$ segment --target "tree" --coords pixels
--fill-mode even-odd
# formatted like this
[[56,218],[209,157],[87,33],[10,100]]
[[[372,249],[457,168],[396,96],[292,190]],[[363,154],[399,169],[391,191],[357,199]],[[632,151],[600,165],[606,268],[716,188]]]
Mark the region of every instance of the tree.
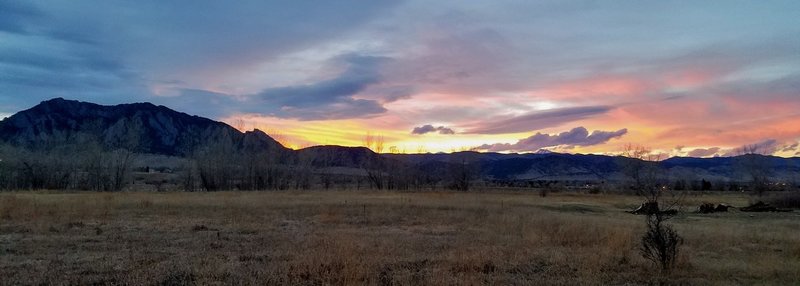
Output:
[[[132,167],[138,153],[142,151],[142,135],[145,131],[141,120],[130,121],[122,120],[115,124],[108,136],[102,140],[88,133],[75,135],[71,140],[76,146],[74,152],[82,154],[82,164],[80,168],[85,176],[82,184],[84,188],[97,191],[122,191],[127,185],[129,180]],[[84,127],[88,129],[100,128],[100,122],[88,122]]]
[[366,171],[367,178],[373,188],[380,190],[384,189],[385,185],[385,174],[383,170],[384,163],[380,154],[383,150],[384,146],[384,136],[374,136],[371,132],[367,132],[362,141],[363,146],[375,152],[377,154],[366,154],[362,163],[361,161],[361,167]]
[[672,215],[667,212],[656,212],[646,216],[646,231],[641,239],[640,252],[645,259],[649,260],[655,264],[660,266],[662,273],[668,273],[675,266],[675,262],[680,248],[683,242],[682,237],[669,225],[664,222]]
[[106,154],[110,163],[111,177],[111,191],[121,191],[126,185],[131,167],[135,154],[134,152],[128,149],[117,149],[119,150],[112,151]]
[[455,190],[462,191],[468,191],[471,187],[473,181],[479,172],[479,162],[475,152],[466,151],[466,152],[451,153],[451,160],[449,166],[449,175],[451,182],[450,187]]
[[198,172],[196,164],[190,160],[187,162],[182,164],[181,169],[180,176],[184,191],[191,192],[196,192],[199,188],[197,181]]
[[646,231],[641,239],[640,252],[644,258],[660,266],[662,273],[667,273],[673,268],[678,254],[679,248],[683,241],[676,231],[666,221],[677,213],[676,208],[682,199],[682,195],[676,197],[674,191],[670,192],[673,196],[671,200],[663,200],[663,194],[668,191],[660,176],[661,171],[659,163],[662,156],[658,154],[654,154],[650,149],[640,145],[627,144],[622,154],[623,156],[621,162],[623,171],[634,184],[635,192],[645,200],[639,209],[642,212],[634,212],[646,215]]
[[311,180],[313,173],[313,162],[314,158],[311,152],[303,152],[298,154],[294,163],[292,175],[294,180],[294,189],[309,189],[311,185]]
[[751,145],[745,145],[739,148],[734,152],[738,155],[735,160],[736,167],[746,176],[750,178],[750,186],[755,195],[759,197],[763,196],[764,193],[770,190],[770,186],[771,168],[769,158],[765,149],[761,144],[753,144]]
[[320,149],[319,152],[314,160],[319,169],[318,170],[319,177],[323,187],[325,190],[329,190],[332,186],[334,181],[334,174],[331,173],[330,167],[333,167],[336,160],[336,153],[334,149],[326,148],[324,149]]
[[19,180],[17,171],[18,167],[18,162],[19,150],[11,146],[0,143],[0,190],[10,190],[17,189]]
[[363,139],[362,143],[364,147],[366,147],[370,149],[376,153],[380,154],[383,152],[384,146],[384,137],[381,135],[374,135],[370,132],[367,132]]
[[206,191],[232,190],[234,185],[234,177],[240,164],[236,162],[237,153],[235,147],[231,134],[224,130],[217,134],[211,134],[207,143],[199,147],[193,155],[201,185]]
[[662,184],[660,184],[660,174],[659,163],[662,159],[662,155],[654,153],[648,148],[644,146],[631,144],[626,144],[621,155],[619,162],[622,172],[628,177],[630,185],[629,187],[633,189],[636,194],[644,197],[649,201],[657,201],[662,192]]

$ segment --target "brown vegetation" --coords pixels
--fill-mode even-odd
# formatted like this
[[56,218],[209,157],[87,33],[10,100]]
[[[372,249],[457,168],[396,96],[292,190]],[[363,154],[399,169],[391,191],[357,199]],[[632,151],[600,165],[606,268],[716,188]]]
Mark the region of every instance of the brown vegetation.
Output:
[[[640,217],[624,213],[641,202],[632,196],[553,193],[543,199],[535,192],[502,193],[489,190],[481,193],[444,192],[418,193],[328,191],[295,191],[289,192],[148,193],[62,193],[28,192],[0,194],[0,276],[5,284],[161,284],[178,285],[201,284],[408,285],[540,284],[573,285],[645,284],[656,283],[705,285],[757,284],[792,285],[800,283],[800,219],[797,213],[744,213],[737,211],[711,214],[681,213],[670,221],[685,240],[671,273],[661,274],[638,253],[640,234],[646,232]],[[744,206],[749,199],[742,195],[707,195],[687,196],[686,205],[698,205],[706,200]]]

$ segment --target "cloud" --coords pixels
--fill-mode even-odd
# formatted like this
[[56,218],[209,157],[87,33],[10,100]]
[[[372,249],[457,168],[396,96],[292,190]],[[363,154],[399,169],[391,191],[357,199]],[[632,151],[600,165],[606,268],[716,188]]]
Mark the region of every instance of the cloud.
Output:
[[[800,132],[800,101],[796,100],[800,78],[796,16],[800,1],[764,4],[755,2],[723,6],[698,1],[687,6],[656,2],[599,5],[571,2],[518,1],[501,4],[478,1],[438,1],[435,5],[423,0],[389,1],[350,0],[317,2],[245,1],[234,4],[207,0],[193,1],[190,10],[182,2],[120,1],[74,1],[49,3],[19,0],[0,0],[0,112],[13,113],[55,96],[109,104],[138,101],[159,102],[193,114],[216,117],[245,113],[302,120],[375,118],[364,122],[370,128],[392,128],[441,121],[473,135],[530,132],[561,126],[624,126],[649,130],[636,139],[663,150],[682,143],[687,146],[731,146],[772,137],[782,143],[797,139]],[[559,106],[584,106],[544,111],[531,111],[539,101]],[[585,25],[585,18],[592,17],[594,25]],[[695,13],[712,9],[720,13]],[[683,133],[666,134],[673,128]]]
[[746,144],[740,147],[732,149],[722,155],[724,156],[735,156],[752,153],[755,154],[767,155],[771,155],[777,152],[780,147],[778,141],[774,139],[768,139],[752,144]]
[[[307,84],[270,88],[255,94],[229,94],[199,89],[179,89],[178,96],[165,96],[157,98],[155,102],[161,102],[169,106],[177,106],[181,110],[191,109],[208,116],[223,116],[239,112],[259,114],[275,117],[303,120],[326,120],[370,117],[387,111],[378,99],[363,99],[354,97],[373,85],[381,82],[380,66],[390,58],[349,54],[336,57],[332,60],[335,64],[345,66],[345,70],[333,78]],[[172,86],[171,82],[165,86]]]
[[432,132],[437,132],[440,134],[447,134],[445,135],[455,134],[455,131],[450,128],[444,127],[446,126],[441,126],[435,127],[431,125],[424,125],[422,126],[416,127],[412,130],[411,134],[417,135],[421,135]]
[[[374,1],[350,0],[334,3],[281,3],[277,1],[257,1],[233,5],[212,1],[195,1],[190,12],[183,3],[166,3],[155,6],[151,3],[74,1],[61,4],[11,0],[0,2],[0,30],[3,40],[0,50],[0,108],[5,112],[12,112],[50,98],[63,97],[108,104],[136,101],[160,101],[159,95],[153,94],[149,86],[159,82],[177,80],[184,82],[174,90],[179,94],[181,89],[202,90],[217,93],[236,93],[237,83],[231,83],[229,79],[247,75],[257,79],[253,66],[263,65],[273,59],[345,38],[348,33],[393,7],[402,1],[379,3]],[[332,117],[346,117],[349,110],[373,114],[385,111],[380,105],[370,101],[344,99],[330,102],[332,116],[326,116],[326,111],[298,113],[297,117],[327,118]],[[388,96],[403,97],[402,89],[388,90]],[[262,84],[247,92],[269,89],[270,84]],[[306,73],[313,79],[315,71],[310,69]],[[324,60],[328,56],[311,54]],[[279,70],[283,67],[271,66],[270,70]],[[198,113],[191,107],[183,111]],[[360,49],[345,49],[356,52]],[[290,112],[276,112],[282,115]]]
[[707,157],[715,155],[720,151],[720,147],[713,147],[711,148],[706,148],[708,149],[700,148],[694,149],[688,152],[687,156],[692,157],[699,157],[697,158],[703,157]]
[[15,1],[0,1],[0,31],[21,34],[28,34],[27,27],[29,22],[41,16],[42,12],[34,6],[24,1]]
[[612,109],[612,107],[606,106],[585,106],[583,107],[575,107],[554,109],[542,111],[536,111],[520,116],[496,120],[492,120],[472,126],[466,133],[483,134],[498,134],[524,132],[557,126],[566,123],[606,113]]
[[331,79],[304,85],[270,88],[258,93],[253,100],[258,104],[252,107],[252,111],[257,112],[268,111],[278,117],[291,118],[303,120],[340,119],[363,117],[382,113],[387,110],[376,100],[353,98],[371,85],[381,82],[380,66],[391,59],[384,57],[379,57],[350,54],[336,59],[347,65],[346,70],[339,75]]
[[164,105],[175,110],[181,111],[192,110],[192,114],[199,114],[203,116],[214,118],[221,117],[230,114],[236,113],[246,103],[232,95],[197,89],[180,89],[178,96],[160,96],[151,101],[155,104]]
[[786,145],[781,148],[781,151],[784,152],[791,152],[797,150],[800,145],[800,143],[798,142],[794,142],[796,143]]
[[590,135],[585,127],[576,127],[569,131],[554,135],[538,133],[532,136],[520,140],[514,144],[504,143],[490,144],[484,144],[475,149],[494,152],[505,151],[530,152],[537,151],[543,148],[559,146],[564,146],[568,149],[577,146],[591,146],[605,143],[612,139],[620,137],[628,133],[628,129],[622,129],[615,131],[605,131],[595,130]]

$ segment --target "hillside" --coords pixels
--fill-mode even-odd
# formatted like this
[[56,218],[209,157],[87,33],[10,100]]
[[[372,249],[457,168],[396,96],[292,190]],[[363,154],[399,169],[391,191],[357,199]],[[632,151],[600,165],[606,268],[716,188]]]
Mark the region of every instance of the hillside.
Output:
[[257,130],[243,133],[224,123],[175,111],[163,106],[157,106],[150,103],[138,103],[107,106],[58,98],[43,102],[31,108],[13,115],[0,122],[0,140],[11,144],[36,150],[59,144],[79,142],[88,138],[99,141],[107,148],[134,148],[137,152],[173,156],[188,156],[197,147],[203,144],[228,139],[238,147],[262,150],[287,150],[283,146],[263,132]]

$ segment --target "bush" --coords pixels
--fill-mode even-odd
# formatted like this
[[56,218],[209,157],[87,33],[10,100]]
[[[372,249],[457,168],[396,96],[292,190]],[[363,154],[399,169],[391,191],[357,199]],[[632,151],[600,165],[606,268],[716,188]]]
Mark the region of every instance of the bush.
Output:
[[642,238],[642,243],[640,247],[640,251],[643,257],[660,266],[662,272],[667,273],[674,267],[680,245],[682,244],[683,240],[673,228],[663,222],[668,217],[661,214],[652,214],[647,216],[647,231]]

